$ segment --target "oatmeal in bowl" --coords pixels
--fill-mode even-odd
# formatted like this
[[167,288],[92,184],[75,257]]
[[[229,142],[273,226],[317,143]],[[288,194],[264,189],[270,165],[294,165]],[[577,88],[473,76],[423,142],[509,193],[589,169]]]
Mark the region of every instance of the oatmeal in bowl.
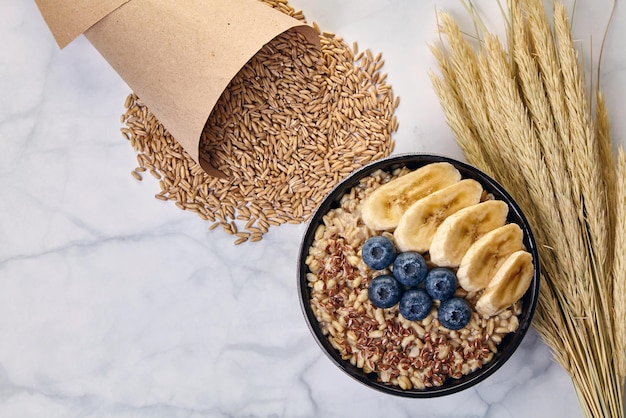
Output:
[[516,350],[529,328],[537,301],[539,286],[539,260],[533,236],[525,217],[510,195],[494,180],[470,165],[442,156],[419,154],[391,156],[362,168],[337,185],[320,205],[308,224],[300,247],[298,279],[301,306],[310,330],[322,349],[335,364],[355,379],[375,389],[395,395],[411,397],[433,397],[454,393],[478,383],[496,371]]

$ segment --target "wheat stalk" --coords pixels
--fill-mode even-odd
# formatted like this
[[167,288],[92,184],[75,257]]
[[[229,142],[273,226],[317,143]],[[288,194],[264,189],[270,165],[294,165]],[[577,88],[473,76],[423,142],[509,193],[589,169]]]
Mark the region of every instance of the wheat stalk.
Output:
[[603,97],[597,87],[595,115],[591,113],[591,105],[565,9],[561,3],[555,3],[553,26],[549,22],[541,0],[511,0],[509,4],[507,43],[508,53],[496,37],[484,30],[477,51],[472,48],[452,18],[444,13],[439,13],[440,30],[448,43],[432,48],[442,73],[441,77],[431,72],[434,87],[457,140],[469,162],[492,174],[511,191],[526,213],[538,241],[543,274],[537,313],[533,324],[553,351],[555,358],[570,374],[586,416],[623,417],[624,377],[626,373],[626,268],[622,259],[626,245],[626,162],[622,151],[618,166],[612,152],[608,114]]
[[[565,7],[557,2],[554,9],[554,24],[557,37],[558,50],[564,82],[564,90],[569,117],[573,147],[567,158],[579,182],[582,204],[580,231],[587,241],[588,255],[592,273],[585,282],[588,286],[590,322],[588,326],[593,350],[590,354],[599,356],[591,359],[590,367],[597,367],[598,376],[593,376],[593,382],[605,391],[607,400],[616,396],[615,371],[612,356],[617,351],[614,339],[615,335],[611,305],[612,281],[611,270],[609,264],[612,258],[609,253],[614,248],[610,232],[614,227],[610,222],[608,207],[608,192],[606,185],[612,179],[605,179],[600,144],[595,126],[588,108],[585,86],[578,62]],[[599,397],[598,401],[603,401],[606,397]],[[618,395],[623,400],[623,393]],[[593,392],[589,397],[595,397]],[[603,407],[603,411],[610,410]]]
[[[438,62],[444,80],[437,78],[431,71],[431,78],[436,88],[441,93],[449,96],[448,103],[462,106],[456,114],[461,115],[468,129],[473,132],[464,134],[464,152],[471,152],[488,158],[483,151],[482,141],[478,141],[475,133],[477,130],[483,132],[490,132],[490,123],[488,119],[485,100],[482,89],[481,74],[471,46],[462,35],[458,26],[452,18],[445,14],[441,14],[439,23],[442,31],[446,33],[453,43],[458,46],[451,51],[451,55],[447,56],[445,48],[431,46],[431,50]],[[465,96],[470,100],[464,101],[460,98]],[[484,160],[485,166],[491,166]]]
[[618,350],[616,354],[619,367],[619,376],[622,382],[626,376],[626,301],[623,299],[626,294],[626,261],[623,256],[626,255],[626,224],[626,154],[623,149],[620,149],[618,154],[616,174],[615,178],[616,192],[615,198],[616,220],[615,236],[621,238],[615,240],[615,255],[613,267],[614,288],[613,298],[614,313],[616,320],[616,338]]
[[588,109],[588,101],[586,96],[585,85],[578,62],[577,52],[574,46],[565,8],[561,3],[555,3],[554,14],[554,23],[557,36],[558,53],[563,81],[566,105],[568,112],[572,148],[567,156],[570,168],[578,178],[583,207],[584,222],[588,225],[590,244],[592,249],[596,251],[596,266],[598,273],[604,275],[605,264],[608,259],[607,254],[609,246],[606,206],[606,191],[603,184],[602,167],[600,166],[598,146],[594,133],[595,127]]
[[[445,97],[442,104],[448,125],[451,127],[456,137],[463,138],[461,142],[462,152],[483,156],[482,147],[476,135],[476,129],[466,109],[463,107],[455,72],[449,62],[443,49],[431,45],[431,50],[438,62],[440,70],[443,76],[439,78],[432,70],[429,74],[435,90],[439,97]],[[487,162],[480,160],[481,165],[487,166]]]
[[[554,88],[550,83],[544,83],[544,76],[531,45],[528,41],[530,39],[529,28],[523,20],[523,11],[520,5],[511,5],[512,22],[513,54],[517,69],[519,83],[526,109],[535,127],[535,131],[548,176],[544,181],[547,192],[552,193],[554,202],[571,202],[573,195],[565,162],[565,154],[561,146],[559,131],[551,107],[549,97],[555,95]],[[556,204],[552,215],[561,222],[566,230],[574,230],[577,220],[575,209],[569,204]],[[566,266],[566,273],[571,279],[573,274],[579,270],[581,264],[580,259],[564,258],[562,252],[551,252],[557,260],[548,271],[555,275],[557,266]],[[564,245],[573,246],[572,252],[582,253],[582,243],[580,239],[563,242],[564,236],[560,233],[548,238],[555,248],[563,248]],[[542,48],[543,44],[535,47]]]

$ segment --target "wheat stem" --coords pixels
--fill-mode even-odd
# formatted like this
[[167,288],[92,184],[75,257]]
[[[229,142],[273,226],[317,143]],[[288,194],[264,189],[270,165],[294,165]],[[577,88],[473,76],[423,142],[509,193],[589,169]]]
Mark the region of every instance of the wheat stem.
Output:
[[615,327],[616,331],[616,335],[617,351],[616,355],[619,367],[619,375],[622,382],[626,376],[626,301],[623,299],[626,294],[626,261],[624,257],[626,256],[626,225],[626,153],[623,148],[619,148],[617,160],[616,181],[616,224],[615,235],[621,238],[615,240],[613,272],[614,287],[613,300],[614,314],[616,321]]

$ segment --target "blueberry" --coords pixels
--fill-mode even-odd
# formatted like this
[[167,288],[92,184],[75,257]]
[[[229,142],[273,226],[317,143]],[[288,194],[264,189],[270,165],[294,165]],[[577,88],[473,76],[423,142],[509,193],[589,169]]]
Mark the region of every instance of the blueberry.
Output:
[[402,284],[409,287],[416,286],[422,282],[426,276],[428,269],[424,258],[419,252],[403,252],[397,256],[393,264],[393,275]]
[[438,312],[438,318],[441,325],[451,330],[458,330],[464,327],[469,322],[471,315],[471,310],[468,303],[465,299],[456,297],[457,298],[452,298],[445,301],[441,302]]
[[362,258],[365,263],[366,264],[373,269],[380,270],[387,268],[394,260],[396,256],[396,250],[394,244],[389,239],[382,236],[374,236],[367,240],[362,247]]
[[431,269],[426,276],[425,283],[425,289],[432,298],[444,301],[451,298],[455,293],[457,286],[457,279],[455,274],[451,269],[440,267],[436,267]]
[[432,307],[432,300],[425,290],[412,288],[405,291],[400,300],[399,310],[403,317],[408,320],[415,321],[423,319],[428,315]]
[[374,278],[369,285],[368,290],[368,296],[373,305],[380,308],[389,308],[398,303],[402,295],[402,287],[398,281],[393,276],[387,275],[382,275]]

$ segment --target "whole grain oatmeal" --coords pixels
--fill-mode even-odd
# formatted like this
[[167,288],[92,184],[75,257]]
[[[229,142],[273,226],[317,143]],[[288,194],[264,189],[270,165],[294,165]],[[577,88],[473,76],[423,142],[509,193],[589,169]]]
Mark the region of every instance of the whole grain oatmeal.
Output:
[[[474,310],[469,323],[459,331],[452,331],[440,325],[437,316],[438,301],[433,301],[434,307],[426,318],[420,321],[408,321],[398,314],[398,305],[388,309],[374,308],[368,297],[368,285],[373,278],[382,274],[390,274],[389,270],[373,271],[362,261],[359,250],[366,240],[376,234],[363,223],[360,213],[360,205],[375,188],[410,171],[404,167],[390,173],[380,170],[365,178],[341,198],[340,205],[326,214],[317,229],[306,260],[309,271],[307,278],[311,293],[310,306],[323,332],[342,358],[368,373],[376,373],[379,381],[405,389],[422,389],[441,385],[449,378],[460,378],[480,368],[492,360],[503,337],[518,328],[521,303],[517,303],[495,316],[483,318]],[[464,297],[473,306],[478,296],[458,288],[455,296]],[[393,235],[385,231],[384,235],[393,241]]]
[[[221,228],[234,236],[236,244],[259,241],[272,225],[305,222],[322,199],[333,186],[353,171],[370,162],[389,155],[393,149],[392,133],[398,129],[394,114],[398,101],[381,70],[384,63],[380,54],[375,56],[368,50],[359,53],[356,44],[351,47],[341,38],[329,32],[323,32],[313,23],[320,36],[321,50],[313,49],[301,34],[290,30],[271,41],[248,62],[225,90],[208,119],[200,144],[201,153],[207,156],[213,166],[227,175],[226,179],[208,176],[182,148],[137,96],[132,94],[127,97],[122,131],[137,153],[138,167],[131,173],[137,180],[147,171],[160,181],[160,191],[155,198],[173,202],[181,209],[197,213],[203,219],[213,222],[209,229]],[[263,0],[266,4],[304,22],[304,16],[282,0]]]

